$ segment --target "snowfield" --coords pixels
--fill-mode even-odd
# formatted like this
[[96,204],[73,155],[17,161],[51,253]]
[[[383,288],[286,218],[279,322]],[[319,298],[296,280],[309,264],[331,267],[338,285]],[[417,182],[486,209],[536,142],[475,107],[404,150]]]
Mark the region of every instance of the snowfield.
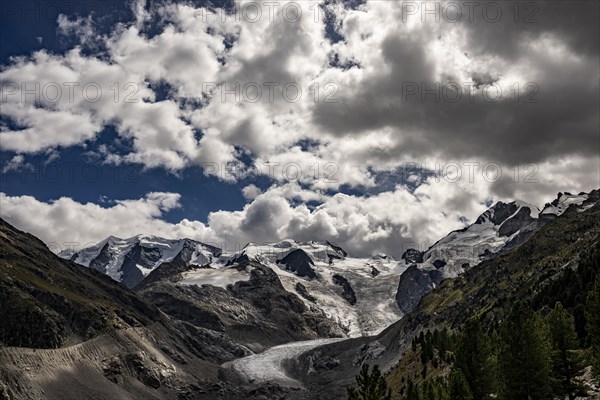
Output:
[[[369,258],[357,258],[348,256],[343,250],[324,242],[300,242],[292,240],[286,240],[279,242],[262,245],[251,243],[237,253],[223,254],[213,266],[218,269],[218,263],[224,265],[244,255],[269,267],[277,274],[286,290],[299,296],[309,308],[318,308],[330,318],[346,329],[349,337],[355,337],[376,335],[388,326],[402,318],[403,314],[395,301],[400,276],[408,267],[404,261],[382,255]],[[304,251],[314,263],[312,267],[318,277],[314,279],[305,278],[286,270],[285,266],[277,262],[296,249]],[[356,296],[356,304],[351,304],[342,297],[343,288],[334,282],[333,275],[339,275],[347,279]],[[298,282],[305,287],[310,296],[314,297],[316,301],[311,301],[300,295],[296,288]]]
[[217,269],[209,268],[198,269],[183,273],[182,279],[177,283],[181,285],[196,285],[200,286],[205,285],[209,285],[219,287],[226,289],[228,285],[232,285],[240,281],[247,281],[250,277],[249,273],[245,271],[240,271],[231,267],[226,268],[221,268]]

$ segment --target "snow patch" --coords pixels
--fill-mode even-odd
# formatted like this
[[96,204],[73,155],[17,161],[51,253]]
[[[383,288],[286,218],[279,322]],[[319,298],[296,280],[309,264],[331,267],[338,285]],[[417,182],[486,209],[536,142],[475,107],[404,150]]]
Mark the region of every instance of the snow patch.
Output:
[[238,282],[243,281],[247,281],[250,279],[250,275],[249,271],[240,271],[232,267],[231,267],[217,269],[209,268],[197,269],[192,271],[184,272],[182,275],[182,279],[177,283],[183,285],[196,285],[200,286],[205,285],[209,285],[223,288],[227,288],[228,285],[233,285]]

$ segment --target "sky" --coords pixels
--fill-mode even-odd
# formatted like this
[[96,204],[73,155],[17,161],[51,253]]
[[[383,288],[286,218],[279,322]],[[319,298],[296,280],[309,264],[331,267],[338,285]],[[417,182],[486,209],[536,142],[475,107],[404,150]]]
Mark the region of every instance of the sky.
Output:
[[310,0],[226,2],[147,0],[110,1],[6,0],[0,4],[0,217],[42,239],[55,251],[70,247],[82,248],[112,235],[126,238],[140,233],[171,238],[191,238],[229,249],[286,239],[332,241],[358,257],[381,253],[400,256],[407,247],[424,249],[449,232],[472,222],[494,202],[518,199],[542,207],[560,192],[580,193],[600,187],[600,62],[599,1],[482,2],[357,0],[348,2]]

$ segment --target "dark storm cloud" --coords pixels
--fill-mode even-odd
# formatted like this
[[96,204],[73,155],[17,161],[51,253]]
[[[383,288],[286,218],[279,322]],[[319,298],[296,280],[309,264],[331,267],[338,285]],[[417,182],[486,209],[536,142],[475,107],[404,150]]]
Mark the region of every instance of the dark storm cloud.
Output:
[[[469,30],[469,41],[472,53],[494,53],[504,58],[514,59],[519,56],[519,43],[526,34],[536,36],[548,32],[552,32],[567,42],[570,47],[577,52],[592,56],[597,55],[600,44],[600,2],[593,0],[571,1],[559,0],[549,1],[524,1],[520,2],[500,1],[482,1],[473,13],[474,17],[472,22],[463,25]],[[483,12],[486,3],[494,3],[501,12],[501,16],[495,17],[495,7],[489,7],[489,11]],[[490,17],[484,17],[484,12]]]
[[[422,97],[423,89],[435,88],[433,61],[425,54],[426,43],[432,39],[426,34],[416,39],[391,35],[381,42],[381,52],[385,64],[378,75],[364,81],[338,104],[321,104],[315,109],[314,120],[335,136],[358,134],[366,130],[391,128],[399,140],[395,148],[389,150],[381,157],[396,158],[443,154],[446,159],[476,157],[509,164],[544,161],[551,157],[566,155],[596,156],[599,151],[600,70],[598,48],[598,2],[541,2],[535,16],[540,22],[528,24],[515,23],[508,14],[497,23],[489,23],[479,18],[473,23],[465,23],[469,57],[499,57],[505,65],[531,65],[536,72],[536,80],[527,87],[520,85],[521,96],[517,99],[513,93],[504,93],[498,101],[479,96],[473,99],[466,93],[470,90],[465,84],[480,86],[494,84],[505,71],[471,71],[471,83],[461,82],[449,72],[440,83],[439,98],[429,93]],[[443,95],[444,83],[457,82],[462,88],[462,96],[455,102],[451,85]],[[547,47],[533,51],[532,42]],[[503,4],[504,13],[510,11],[508,3]],[[418,87],[415,95],[407,94]]]

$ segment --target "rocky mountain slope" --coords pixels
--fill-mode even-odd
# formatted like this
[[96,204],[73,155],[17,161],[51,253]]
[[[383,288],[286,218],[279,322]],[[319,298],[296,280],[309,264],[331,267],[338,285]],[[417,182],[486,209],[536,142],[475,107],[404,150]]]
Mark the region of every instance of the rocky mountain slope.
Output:
[[[318,309],[308,307],[299,295],[285,290],[277,274],[270,268],[254,261],[243,259],[220,271],[208,268],[179,272],[186,265],[164,264],[152,273],[137,289],[140,295],[174,318],[188,322],[198,327],[205,328],[225,333],[234,340],[257,352],[269,347],[287,342],[328,337],[345,337],[345,332]],[[205,275],[202,279],[197,276],[203,273],[207,273],[220,282],[211,281],[209,276]],[[162,275],[163,279],[153,280],[156,274]],[[175,271],[175,275],[168,275],[165,270]],[[224,277],[232,274],[237,281]],[[196,283],[198,279],[203,283],[199,287]],[[192,278],[180,278],[191,274]]]
[[519,201],[508,203],[499,202],[484,212],[474,223],[463,229],[451,232],[422,253],[412,248],[403,258],[408,267],[405,273],[401,276],[396,298],[400,309],[405,313],[412,311],[418,304],[422,296],[438,285],[444,279],[458,276],[474,266],[498,253],[502,253],[518,246],[526,241],[542,227],[569,209],[584,210],[594,205],[600,198],[600,191],[594,190],[588,194],[582,193],[575,195],[559,193],[556,199],[544,207],[541,211],[535,206]]
[[[261,387],[228,387],[219,378],[219,364],[252,354],[248,348],[237,343],[224,332],[195,325],[190,322],[170,317],[136,294],[102,273],[56,256],[38,239],[13,227],[0,218],[0,353],[0,397],[13,400],[70,399],[94,398],[106,399],[211,399],[226,396],[233,398],[260,398]],[[272,321],[273,330],[278,327]]]
[[[144,287],[144,297],[156,299],[150,292],[159,290],[163,295],[168,285],[172,293],[191,293],[189,287],[196,285],[203,288],[203,293],[231,293],[229,286],[243,285],[253,279],[253,267],[245,268],[250,263],[263,265],[266,274],[274,274],[285,292],[299,297],[305,309],[329,319],[337,327],[329,329],[331,334],[355,336],[375,334],[403,316],[394,298],[399,277],[406,268],[404,263],[391,257],[352,258],[342,249],[328,242],[300,242],[289,240],[267,244],[249,244],[237,252],[222,253],[213,247],[186,239],[172,241],[154,237],[137,236],[131,239],[123,240],[110,237],[94,246],[73,254],[65,253],[60,254],[91,268],[105,272],[130,287]],[[149,286],[149,282],[163,281],[163,285]],[[239,305],[239,299],[231,301]]]

